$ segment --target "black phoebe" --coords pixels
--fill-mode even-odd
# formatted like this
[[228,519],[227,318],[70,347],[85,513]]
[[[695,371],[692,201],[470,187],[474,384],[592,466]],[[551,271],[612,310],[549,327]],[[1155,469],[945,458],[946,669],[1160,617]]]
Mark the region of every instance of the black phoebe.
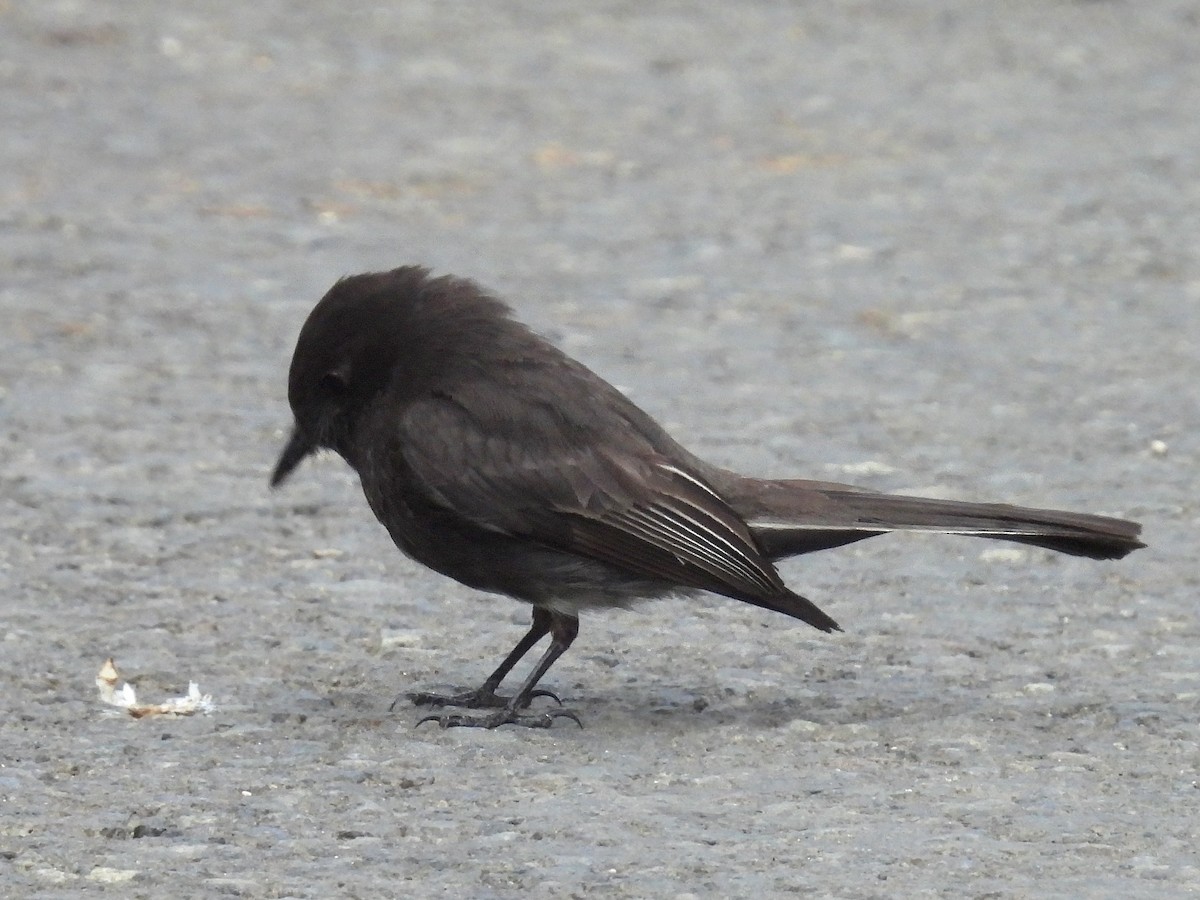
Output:
[[[812,602],[785,587],[773,563],[781,558],[831,548],[895,530],[928,531],[1003,539],[1097,559],[1117,559],[1144,545],[1135,522],[1080,513],[888,495],[836,483],[748,478],[703,462],[675,442],[655,421],[605,381],[512,318],[509,307],[467,279],[430,276],[426,268],[412,266],[340,279],[311,312],[300,333],[289,373],[288,395],[296,425],[270,480],[278,486],[308,454],[331,448],[356,470],[371,508],[404,554],[466,585],[532,603],[532,627],[480,688],[457,695],[409,694],[414,703],[490,709],[487,713],[426,716],[444,726],[550,725],[556,717],[579,718],[559,706],[535,714],[527,709],[533,696],[554,696],[535,686],[578,634],[578,613],[585,608],[629,605],[639,599],[709,591],[791,616],[827,632],[841,629]],[[495,692],[514,665],[547,633],[549,648],[514,695],[502,698]]]

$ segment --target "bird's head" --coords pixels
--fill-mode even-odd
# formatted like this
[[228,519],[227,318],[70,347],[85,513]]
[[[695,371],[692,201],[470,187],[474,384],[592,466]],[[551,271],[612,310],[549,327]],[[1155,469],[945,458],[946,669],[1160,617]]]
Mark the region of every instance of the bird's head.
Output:
[[320,449],[333,449],[354,465],[355,431],[365,411],[385,390],[401,415],[404,403],[434,392],[444,383],[469,372],[492,354],[514,359],[530,334],[510,319],[510,308],[468,280],[444,276],[430,279],[427,268],[408,266],[385,272],[356,275],[339,280],[315,306],[301,329],[289,372],[288,398],[295,420],[293,431],[279,458],[271,478],[272,487],[280,485],[307,456]]
[[414,265],[387,272],[352,276],[339,280],[315,306],[300,331],[289,372],[288,397],[295,421],[291,435],[280,456],[271,477],[271,486],[279,486],[307,456],[322,448],[343,452],[363,408],[387,386],[395,371],[404,327],[403,317],[413,298],[427,282],[427,270]]

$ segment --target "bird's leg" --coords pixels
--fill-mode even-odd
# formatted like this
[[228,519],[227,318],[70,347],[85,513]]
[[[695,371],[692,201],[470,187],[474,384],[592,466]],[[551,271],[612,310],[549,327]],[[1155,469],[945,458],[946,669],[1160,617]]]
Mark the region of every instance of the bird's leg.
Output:
[[[441,727],[471,727],[494,728],[504,724],[513,724],[527,727],[548,728],[556,718],[569,718],[583,727],[578,715],[571,710],[559,707],[535,714],[525,711],[533,697],[539,695],[536,685],[558,658],[566,651],[577,636],[579,624],[576,616],[545,611],[545,622],[539,627],[538,611],[535,607],[535,620],[530,635],[540,627],[548,627],[551,638],[550,645],[521,687],[502,707],[491,713],[475,716],[461,713],[435,714],[422,718],[416,725],[429,721],[437,722]],[[520,655],[516,652],[527,641],[523,640],[510,656],[497,670],[501,679]],[[479,691],[484,691],[498,674],[494,673]]]
[[[450,695],[425,692],[411,692],[405,696],[416,705],[445,706],[456,706],[468,708],[503,708],[510,702],[510,698],[498,695],[496,691],[503,680],[515,665],[540,639],[551,631],[551,614],[548,610],[534,606],[532,624],[529,630],[491,675],[476,689]],[[536,696],[547,696],[562,704],[558,697],[550,691],[534,690],[525,700],[526,705]],[[399,698],[389,708],[394,709]]]

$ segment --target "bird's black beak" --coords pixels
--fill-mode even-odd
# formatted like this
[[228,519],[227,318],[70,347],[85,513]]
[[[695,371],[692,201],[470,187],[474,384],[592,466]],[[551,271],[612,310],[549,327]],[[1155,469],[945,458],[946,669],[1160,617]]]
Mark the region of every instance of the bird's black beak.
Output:
[[277,487],[285,480],[304,458],[316,449],[315,445],[297,424],[288,442],[281,454],[271,477],[270,484],[272,488]]

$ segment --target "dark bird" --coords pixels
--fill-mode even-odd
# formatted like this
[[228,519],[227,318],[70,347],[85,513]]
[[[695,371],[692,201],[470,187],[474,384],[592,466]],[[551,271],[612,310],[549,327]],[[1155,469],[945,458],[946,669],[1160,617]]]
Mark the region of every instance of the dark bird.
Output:
[[[891,531],[927,531],[1002,539],[1096,559],[1117,559],[1144,545],[1135,522],[1081,513],[889,495],[836,483],[751,478],[705,463],[680,446],[655,421],[607,382],[511,317],[511,308],[472,282],[411,266],[339,280],[312,310],[300,333],[289,372],[288,396],[296,425],[270,480],[277,487],[310,452],[333,449],[358,473],[366,499],[401,551],[417,561],[470,587],[519,599],[533,605],[532,628],[478,689],[455,695],[409,694],[414,703],[486,710],[426,716],[444,726],[494,727],[508,723],[546,728],[558,717],[579,718],[560,706],[534,713],[528,709],[532,697],[553,695],[536,685],[577,636],[581,609],[630,605],[635,600],[708,591],[793,617],[825,632],[841,630],[832,617],[784,585],[774,563],[782,558],[832,548]],[[496,691],[515,664],[548,633],[550,646],[514,695],[503,698]]]

